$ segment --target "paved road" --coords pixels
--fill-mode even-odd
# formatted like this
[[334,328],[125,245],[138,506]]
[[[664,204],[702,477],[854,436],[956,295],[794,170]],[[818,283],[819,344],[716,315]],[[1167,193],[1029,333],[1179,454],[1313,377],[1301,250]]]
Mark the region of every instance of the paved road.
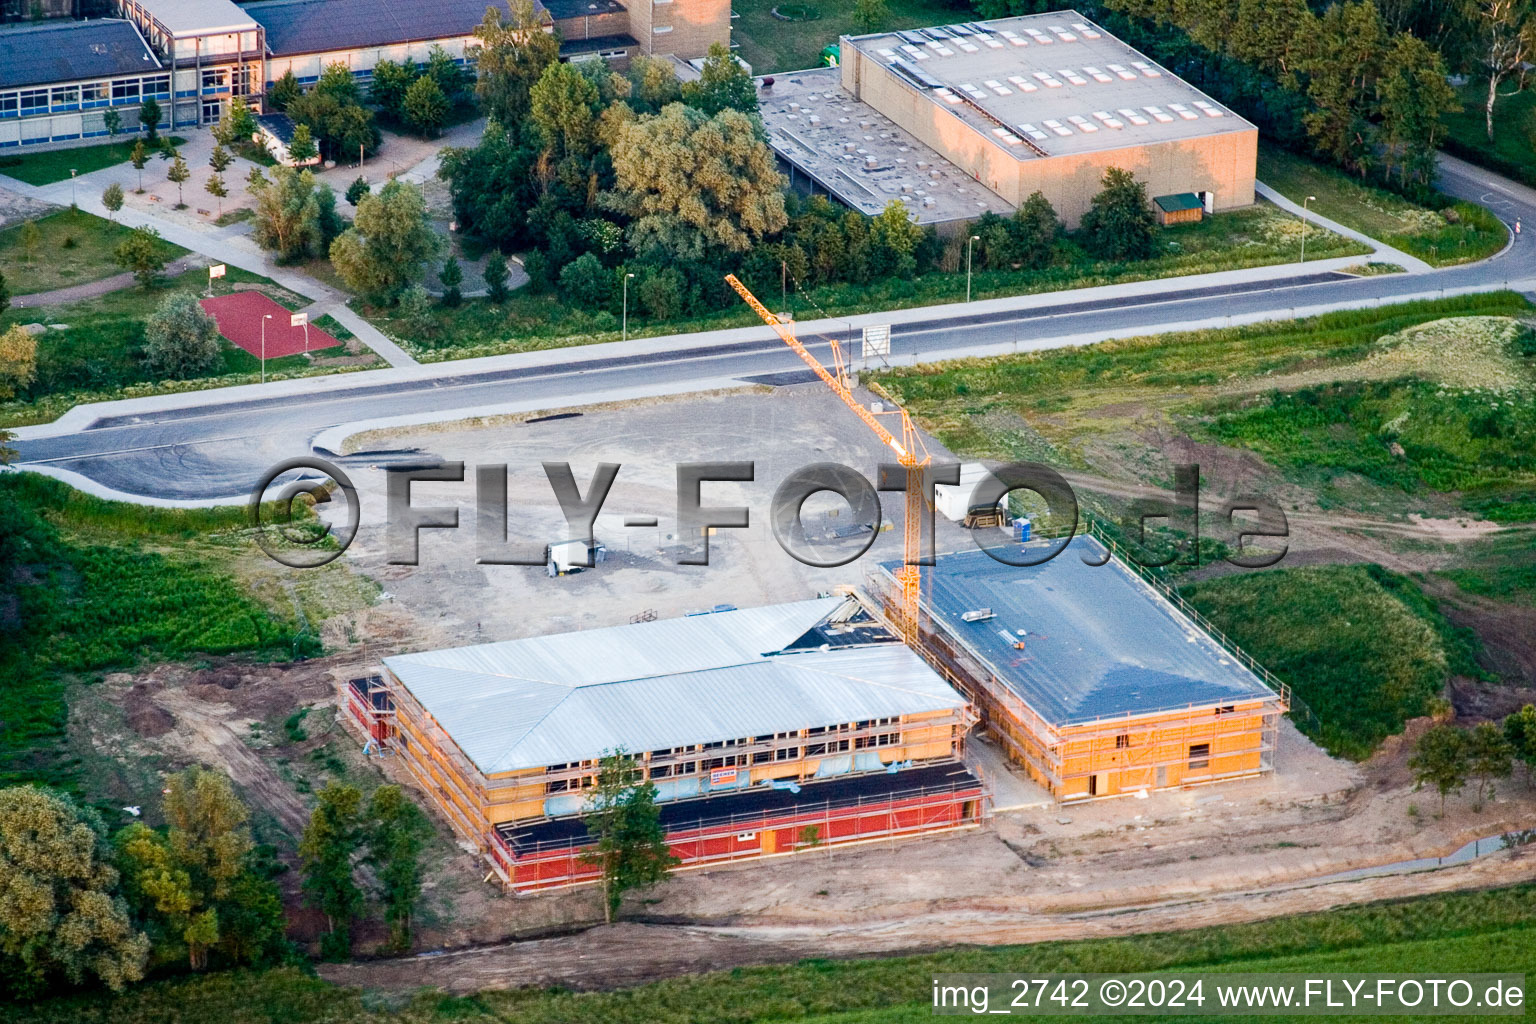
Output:
[[[200,500],[245,494],[263,469],[284,458],[309,453],[316,436],[328,427],[383,417],[439,415],[449,410],[496,408],[544,409],[635,395],[688,391],[740,380],[784,380],[804,367],[767,329],[760,332],[718,332],[735,338],[724,342],[703,334],[674,348],[611,354],[613,349],[574,350],[484,372],[466,372],[466,367],[383,372],[349,381],[331,380],[326,392],[266,395],[205,393],[186,407],[99,418],[66,433],[14,441],[20,464],[72,472],[111,490],[155,499]],[[985,313],[958,312],[951,306],[926,317],[921,310],[895,331],[893,361],[930,360],[972,353],[1053,347],[1111,336],[1197,325],[1294,316],[1295,311],[1328,306],[1368,306],[1415,296],[1536,284],[1536,248],[1529,239],[1480,264],[1428,272],[1357,279],[1334,273],[1310,273],[1284,282],[1256,281],[1192,288],[1170,281],[1163,292],[1087,300],[1065,296],[1045,306]],[[1483,202],[1506,219],[1536,224],[1536,192],[1456,161],[1446,160],[1443,181],[1447,191]],[[800,330],[824,355],[827,346],[806,323]],[[839,326],[831,335],[846,340],[847,331]]]

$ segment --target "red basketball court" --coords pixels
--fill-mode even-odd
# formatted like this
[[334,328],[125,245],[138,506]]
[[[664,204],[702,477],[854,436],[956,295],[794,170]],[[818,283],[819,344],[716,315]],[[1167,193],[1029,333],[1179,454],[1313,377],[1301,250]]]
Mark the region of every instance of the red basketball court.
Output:
[[[265,321],[265,356],[269,359],[301,353],[306,350],[305,337],[306,328],[290,326],[290,311],[269,297],[257,291],[244,291],[201,300],[201,306],[216,320],[220,333],[233,343],[259,359],[263,353],[262,337],[264,317],[269,314],[271,319]],[[340,345],[341,341],[311,323],[308,327],[308,350],[313,351]]]

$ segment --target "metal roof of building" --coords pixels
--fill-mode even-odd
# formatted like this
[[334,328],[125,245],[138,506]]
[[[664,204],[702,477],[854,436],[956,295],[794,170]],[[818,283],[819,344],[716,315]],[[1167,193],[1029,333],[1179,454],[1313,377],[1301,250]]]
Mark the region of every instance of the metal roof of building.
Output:
[[1190,192],[1153,197],[1153,203],[1164,212],[1176,212],[1204,208],[1200,196]]
[[1129,148],[1255,129],[1251,124],[1073,10],[854,37],[848,42],[928,101],[1021,160]]
[[[993,670],[994,674],[1046,720],[1059,726],[1097,719],[1213,705],[1274,696],[1272,691],[1140,576],[1114,558],[1101,566],[1088,565],[1106,556],[1103,546],[1090,537],[1078,536],[1056,558],[1035,567],[1002,565],[980,549],[941,556],[923,574],[932,591],[927,600],[933,620]],[[989,609],[993,617],[967,623],[964,614]]]
[[174,37],[184,37],[252,30],[258,27],[249,14],[230,0],[140,0],[140,5]]
[[758,608],[737,610],[385,658],[384,663],[484,774],[591,759],[618,748],[637,752],[963,706],[965,701],[912,651],[897,643],[785,651],[829,619],[848,613],[849,598],[836,597]]
[[[385,0],[270,0],[246,5],[245,10],[265,28],[267,51],[275,57],[468,36],[482,21],[488,7],[496,7],[507,19],[512,15],[506,0],[413,0],[408,5]],[[536,8],[545,10],[536,0]]]
[[544,0],[544,5],[554,20],[565,20],[626,11],[625,6],[617,0]]
[[161,65],[137,30],[130,22],[113,18],[79,22],[60,22],[0,28],[0,88],[70,82],[157,70]]

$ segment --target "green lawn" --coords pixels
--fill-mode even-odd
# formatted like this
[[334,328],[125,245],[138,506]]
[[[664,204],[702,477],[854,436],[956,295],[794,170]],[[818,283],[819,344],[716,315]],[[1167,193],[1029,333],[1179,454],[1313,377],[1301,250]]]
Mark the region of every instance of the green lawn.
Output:
[[[0,233],[0,273],[4,274],[7,287],[14,297],[95,281],[122,272],[113,255],[116,246],[131,233],[131,229],[77,209],[62,209],[35,219],[39,234],[35,250],[29,252],[22,243],[24,224],[16,224]],[[159,246],[168,261],[186,255],[187,250],[163,240]]]
[[1468,640],[1448,624],[1413,581],[1375,566],[1318,566],[1229,575],[1202,583],[1181,585],[1179,592],[1231,639],[1288,684],[1315,717],[1292,715],[1296,725],[1336,756],[1365,759],[1385,737],[1401,732],[1407,719],[1425,714],[1428,700],[1440,693],[1448,674],[1479,675]]
[[[0,157],[0,173],[33,185],[43,185],[68,179],[72,168],[82,175],[128,161],[135,139],[134,134],[126,133],[115,142],[28,154]],[[185,145],[186,139],[173,135],[170,140],[174,146]]]
[[[753,72],[758,75],[798,70],[820,66],[822,47],[836,43],[842,34],[861,34],[854,21],[855,0],[812,0],[802,3],[785,0],[735,0],[731,11],[740,18],[733,27],[733,40],[740,44],[739,55],[752,66]],[[968,3],[941,0],[886,0],[891,16],[883,29],[899,29],[921,27],[976,18],[974,10]],[[790,22],[773,17],[772,8],[808,7],[818,15],[814,19]]]
[[1482,164],[1503,174],[1536,186],[1536,148],[1533,144],[1532,131],[1536,126],[1536,88],[1510,94],[1515,87],[1508,80],[1500,86],[1501,96],[1496,104],[1494,120],[1495,136],[1491,144],[1487,138],[1485,110],[1487,83],[1475,79],[1459,91],[1463,111],[1446,115],[1444,120],[1450,137],[1446,147],[1447,151]]
[[[1070,238],[1058,243],[1057,264],[1040,271],[976,271],[971,284],[975,300],[1276,264],[1297,258],[1300,236],[1297,221],[1268,204],[1212,216],[1200,223],[1159,229],[1160,254],[1143,261],[1124,262],[1095,260]],[[569,309],[554,296],[534,294],[522,288],[503,306],[493,307],[485,300],[468,300],[455,309],[437,308],[426,325],[406,326],[391,319],[392,310],[374,310],[369,314],[379,328],[405,344],[420,360],[429,361],[619,340],[621,306],[595,312]],[[812,289],[806,294],[790,293],[790,304],[799,317],[837,316],[965,301],[966,274],[935,272],[908,279],[885,279],[865,285],[843,284]],[[669,321],[654,320],[630,310],[629,335],[635,337],[701,331],[759,323],[744,303],[707,315]],[[1363,254],[1367,247],[1329,232],[1313,231],[1306,250],[1319,258]]]
[[13,616],[0,649],[0,670],[7,682],[0,690],[0,785],[35,779],[69,787],[75,767],[64,740],[66,686],[95,672],[132,667],[145,658],[162,659],[240,651],[289,658],[297,649],[315,653],[319,648],[312,635],[299,643],[290,604],[280,600],[270,612],[218,563],[229,555],[229,539],[246,527],[244,508],[164,510],[104,501],[73,490],[56,480],[28,473],[0,474],[0,508],[20,569],[0,584],[0,604]]
[[856,960],[808,960],[792,965],[742,968],[663,980],[639,988],[609,992],[519,989],[457,998],[430,992],[394,996],[337,988],[292,968],[260,974],[240,973],[146,984],[119,998],[62,999],[32,1007],[0,1007],[0,1021],[33,1024],[322,1024],[492,1024],[766,1024],[778,1021],[827,1021],[890,1024],[932,1020],[931,984],[936,973],[1118,973],[1154,971],[1420,973],[1431,971],[1536,971],[1536,887],[1454,893],[1244,924],[1150,935],[998,947],[968,947],[915,956]]
[[1509,231],[1494,215],[1474,204],[1459,201],[1439,212],[1415,204],[1399,195],[1361,183],[1341,171],[1311,161],[1271,145],[1260,144],[1258,178],[1293,201],[1301,204],[1309,195],[1317,197],[1307,207],[1319,215],[1359,231],[1437,266],[1482,259],[1500,250],[1506,243]]
[[[43,322],[68,324],[65,330],[48,332],[39,346],[36,379],[17,399],[0,404],[0,425],[8,426],[50,421],[76,404],[147,394],[249,383],[259,379],[260,359],[231,344],[223,344],[221,364],[209,376],[193,381],[163,381],[152,378],[141,363],[145,319],[170,293],[179,290],[205,294],[207,285],[206,270],[195,268],[146,290],[135,286],[92,299],[63,306],[38,309],[12,309],[0,316],[0,331],[14,323]],[[254,283],[291,311],[309,304],[310,299],[286,291],[265,278],[229,266],[225,284]],[[293,376],[358,369],[313,366],[302,354],[267,360],[267,376]]]

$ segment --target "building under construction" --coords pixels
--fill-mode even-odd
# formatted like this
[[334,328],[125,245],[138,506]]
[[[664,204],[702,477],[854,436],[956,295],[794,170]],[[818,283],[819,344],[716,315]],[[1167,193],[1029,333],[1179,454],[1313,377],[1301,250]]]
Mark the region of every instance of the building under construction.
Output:
[[[1272,771],[1280,718],[1290,701],[1285,687],[1235,648],[1222,645],[1204,623],[1169,591],[1138,573],[1097,536],[1078,536],[1053,559],[1027,568],[1001,563],[980,549],[940,556],[924,573],[920,649],[955,685],[975,701],[987,726],[1013,759],[1060,802],[1217,782]],[[890,565],[879,574],[893,605],[897,588]],[[1036,555],[1052,542],[1038,541],[1023,548]]]
[[973,825],[988,813],[983,782],[963,762],[965,736],[977,717],[970,704],[851,595],[385,658],[381,675],[344,684],[340,697],[351,721],[367,732],[370,746],[397,757],[456,830],[480,848],[503,883],[520,892],[594,880],[598,869],[581,858],[591,841],[583,818],[604,754],[624,750],[655,789],[672,852],[688,867]]

